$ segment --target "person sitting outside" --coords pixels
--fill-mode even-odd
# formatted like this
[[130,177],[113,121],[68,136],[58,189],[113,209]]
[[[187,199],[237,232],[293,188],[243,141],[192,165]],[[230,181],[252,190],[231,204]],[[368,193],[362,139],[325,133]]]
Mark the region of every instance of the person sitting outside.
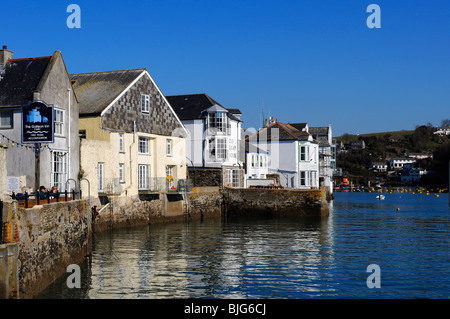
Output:
[[59,192],[56,185],[54,187],[53,185],[51,191],[50,196],[53,198],[59,198]]
[[44,200],[47,199],[47,192],[45,187],[44,186],[40,186],[39,193],[39,198],[40,200]]

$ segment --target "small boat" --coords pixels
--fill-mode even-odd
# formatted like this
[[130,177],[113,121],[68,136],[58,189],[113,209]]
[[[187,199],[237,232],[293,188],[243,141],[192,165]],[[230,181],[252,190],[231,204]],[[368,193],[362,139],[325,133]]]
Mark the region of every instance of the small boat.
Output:
[[376,198],[381,200],[385,199],[385,196],[383,195],[379,195],[377,196],[376,197]]

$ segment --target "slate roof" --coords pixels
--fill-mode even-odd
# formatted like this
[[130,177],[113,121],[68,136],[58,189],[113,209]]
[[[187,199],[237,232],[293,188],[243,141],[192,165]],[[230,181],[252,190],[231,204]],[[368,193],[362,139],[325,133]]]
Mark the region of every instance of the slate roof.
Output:
[[315,139],[319,141],[320,146],[326,147],[331,145],[330,144],[328,140],[328,133],[329,127],[309,127],[309,132],[313,137]]
[[135,80],[146,68],[125,70],[100,72],[73,74],[70,75],[73,87],[78,97],[80,114],[99,114]]
[[242,114],[240,110],[235,108],[227,108],[222,105],[218,102],[203,92],[202,94],[176,95],[170,96],[165,96],[181,121],[186,120],[200,119],[206,117],[204,111],[209,108],[216,104],[222,107],[228,111],[228,117],[232,119],[237,121],[241,121],[233,114]]
[[50,56],[43,57],[39,57],[19,59],[11,59],[2,67],[0,67],[0,107],[11,106],[19,106],[24,105],[33,100],[33,95],[52,57]]
[[[277,139],[281,141],[292,140],[307,140],[312,135],[305,131],[301,131],[289,124],[282,123],[278,122],[275,122],[270,125],[262,129],[256,133],[248,137],[247,136],[247,140],[255,139],[258,135],[271,141],[272,138]],[[275,129],[278,129],[278,135],[277,137]],[[267,137],[264,136],[267,134]]]

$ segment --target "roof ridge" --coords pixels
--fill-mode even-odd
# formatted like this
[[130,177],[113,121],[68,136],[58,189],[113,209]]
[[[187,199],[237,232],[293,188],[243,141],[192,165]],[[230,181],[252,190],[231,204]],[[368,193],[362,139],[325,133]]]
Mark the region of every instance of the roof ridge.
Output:
[[79,73],[75,73],[69,74],[70,76],[75,75],[91,74],[108,73],[122,72],[127,71],[148,71],[147,68],[138,68],[134,69],[129,69],[115,70],[105,71],[91,72]]
[[42,56],[40,57],[34,57],[24,58],[12,59],[8,59],[8,61],[12,61],[13,62],[18,61],[33,60],[49,58],[53,57],[51,56]]

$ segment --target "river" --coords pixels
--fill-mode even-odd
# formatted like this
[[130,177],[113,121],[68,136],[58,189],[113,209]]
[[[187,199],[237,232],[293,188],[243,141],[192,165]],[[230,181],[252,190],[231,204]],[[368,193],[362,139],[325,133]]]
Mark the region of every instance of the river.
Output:
[[[378,200],[375,193],[336,193],[332,202],[330,216],[326,218],[274,218],[264,217],[242,218],[220,218],[101,231],[96,233],[91,257],[80,265],[82,277],[81,288],[67,288],[66,276],[58,280],[37,298],[75,299],[218,298],[222,299],[235,298],[293,299],[318,298],[374,298],[378,299],[419,298],[446,299],[450,297],[450,212],[448,194],[429,194],[396,193],[386,194],[385,200]],[[367,269],[369,265],[376,265],[378,270]],[[369,289],[369,281],[379,285]]]

